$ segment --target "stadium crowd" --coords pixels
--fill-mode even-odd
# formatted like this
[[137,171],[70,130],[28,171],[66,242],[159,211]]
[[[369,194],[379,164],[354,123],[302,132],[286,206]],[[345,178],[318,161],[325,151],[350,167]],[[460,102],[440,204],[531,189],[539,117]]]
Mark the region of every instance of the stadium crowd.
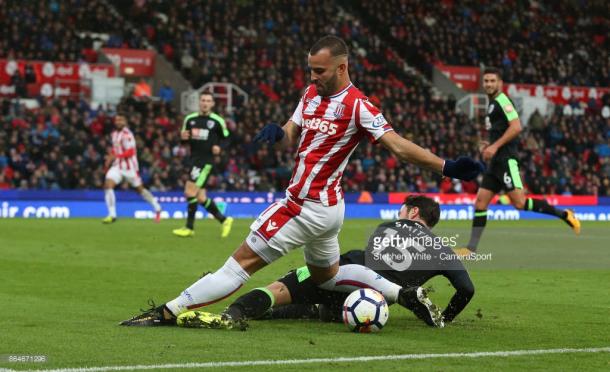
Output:
[[610,3],[602,0],[580,1],[464,1],[445,0],[438,2],[401,0],[367,1],[342,1],[343,5],[361,12],[363,20],[371,20],[370,25],[373,31],[382,35],[388,35],[404,47],[400,50],[409,56],[408,60],[421,61],[430,65],[439,62],[450,65],[478,66],[482,64],[501,67],[506,81],[510,82],[584,86],[610,86],[610,60],[607,52],[610,48],[609,28],[610,24]]
[[[274,1],[272,7],[261,7],[249,1],[236,8],[221,1],[210,1],[199,7],[190,0],[169,5],[165,2],[137,2],[129,6],[115,4],[148,39],[197,87],[208,81],[234,82],[251,94],[248,102],[229,114],[219,104],[218,111],[227,118],[232,135],[224,147],[223,155],[216,158],[218,169],[208,184],[212,190],[283,190],[291,175],[293,151],[281,152],[252,143],[252,136],[268,122],[283,123],[291,114],[308,79],[305,69],[306,51],[316,38],[327,33],[335,33],[350,41],[352,52],[350,68],[352,79],[381,109],[398,132],[444,157],[454,157],[460,154],[475,155],[482,124],[455,112],[453,99],[435,95],[424,80],[402,69],[403,61],[397,52],[359,20],[320,0],[297,2]],[[51,189],[101,188],[104,176],[104,155],[108,151],[112,112],[107,108],[93,109],[86,100],[44,99],[39,110],[29,110],[8,100],[1,100],[0,133],[0,188]],[[568,117],[560,109],[547,119],[534,115],[521,139],[525,150],[522,155],[526,185],[535,193],[610,194],[610,123],[593,111],[579,117]],[[178,139],[181,116],[163,103],[126,98],[121,105],[128,113],[131,128],[136,136],[142,177],[152,191],[180,190],[186,178],[187,152]],[[415,167],[402,165],[379,146],[363,142],[345,170],[344,187],[346,191],[476,192],[477,184],[444,179]],[[137,46],[142,42],[131,32],[115,38],[122,45]],[[31,17],[31,30],[37,30],[36,21],[48,16]],[[42,55],[48,59],[62,58],[57,55]],[[91,11],[93,19],[101,11]],[[66,19],[81,19],[73,14]],[[294,14],[302,16],[297,24]]]
[[[116,47],[141,48],[143,39],[119,18],[118,14],[111,12],[105,1],[99,0],[84,1],[76,0],[50,0],[42,2],[8,0],[0,2],[0,58],[68,62],[86,61],[92,63],[97,62],[97,53],[94,49],[94,42],[98,41],[106,47]],[[109,36],[103,40],[97,34],[103,33]]]
[[[94,110],[84,101],[48,99],[39,110],[28,110],[7,100],[1,101],[0,134],[0,188],[31,189],[81,189],[101,188],[104,176],[103,160],[109,146],[109,133],[112,128],[112,113],[104,109]],[[526,132],[521,136],[525,183],[532,193],[555,194],[589,194],[610,195],[610,121],[594,114],[567,117],[558,109],[555,114],[546,119],[533,117]],[[121,106],[129,113],[130,126],[136,135],[142,177],[153,191],[179,190],[184,186],[187,150],[179,143],[178,132],[181,123],[180,116],[163,104],[126,99]],[[225,190],[283,190],[290,176],[293,152],[280,152],[252,143],[253,131],[244,127],[246,123],[229,119],[228,123],[232,134],[223,155],[216,158],[218,170],[210,181],[210,188]],[[437,178],[414,167],[402,165],[384,150],[367,142],[361,145],[345,170],[344,185],[346,191],[476,192],[477,184]],[[473,144],[460,138],[476,138],[475,128],[465,117],[453,114],[452,101],[431,99],[428,108],[413,116],[407,114],[396,128],[400,133],[437,152],[449,155],[469,151]]]

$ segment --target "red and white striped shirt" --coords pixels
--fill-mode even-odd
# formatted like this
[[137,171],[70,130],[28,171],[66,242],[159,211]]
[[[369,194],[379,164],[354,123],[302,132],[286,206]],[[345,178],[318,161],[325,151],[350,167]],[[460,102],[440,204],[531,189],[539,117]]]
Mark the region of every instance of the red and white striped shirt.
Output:
[[133,133],[125,126],[122,130],[114,130],[111,135],[112,139],[112,152],[115,156],[112,166],[117,167],[122,170],[132,170],[139,171],[139,166],[137,158],[136,143]]
[[345,89],[335,95],[324,97],[318,95],[314,84],[310,85],[306,90],[291,118],[301,129],[299,146],[295,159],[295,165],[287,192],[288,196],[293,198],[318,201],[327,206],[336,205],[343,197],[341,182],[342,174],[351,155],[362,138],[366,136],[374,143],[386,132],[393,130],[379,110],[369,102],[366,96],[350,83]]

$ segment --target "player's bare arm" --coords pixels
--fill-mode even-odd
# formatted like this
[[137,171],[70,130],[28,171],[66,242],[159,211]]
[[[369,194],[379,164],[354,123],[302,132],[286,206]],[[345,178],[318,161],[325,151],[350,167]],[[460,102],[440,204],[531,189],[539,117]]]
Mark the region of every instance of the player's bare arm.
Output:
[[109,168],[112,164],[112,163],[115,159],[115,156],[113,152],[111,151],[109,151],[106,156],[105,163],[105,168]]
[[483,164],[468,157],[460,157],[455,160],[444,160],[436,155],[412,142],[401,137],[395,131],[388,131],[379,138],[379,142],[401,160],[436,172],[445,176],[465,180],[472,180],[481,172],[485,169]]
[[295,146],[298,140],[300,133],[299,127],[292,120],[288,120],[282,128],[284,132],[284,136],[281,141],[278,142],[275,146],[276,148],[283,149],[290,147]]
[[380,138],[379,142],[402,161],[408,162],[441,174],[443,169],[444,160],[427,150],[408,140],[403,138],[393,131],[389,131]]

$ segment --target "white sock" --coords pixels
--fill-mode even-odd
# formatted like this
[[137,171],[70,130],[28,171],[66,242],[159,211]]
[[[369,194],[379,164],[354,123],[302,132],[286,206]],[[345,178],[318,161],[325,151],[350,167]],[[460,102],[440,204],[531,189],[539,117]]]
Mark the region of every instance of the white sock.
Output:
[[115,218],[116,218],[116,203],[115,194],[113,189],[106,189],[104,190],[105,196],[105,201],[108,209],[109,215],[110,217]]
[[343,292],[350,292],[362,288],[370,288],[379,292],[385,297],[388,302],[395,303],[399,294],[400,286],[391,282],[367,267],[354,264],[340,266],[335,277],[319,285],[320,288],[328,290]]
[[160,211],[161,209],[160,205],[158,203],[150,191],[144,188],[140,194],[144,200],[148,202],[154,209],[156,211]]
[[200,279],[185,290],[175,299],[166,303],[167,308],[176,316],[186,311],[215,303],[229,296],[239,289],[249,278],[249,274],[245,271],[233,257],[229,257],[223,266],[213,274],[209,274]]

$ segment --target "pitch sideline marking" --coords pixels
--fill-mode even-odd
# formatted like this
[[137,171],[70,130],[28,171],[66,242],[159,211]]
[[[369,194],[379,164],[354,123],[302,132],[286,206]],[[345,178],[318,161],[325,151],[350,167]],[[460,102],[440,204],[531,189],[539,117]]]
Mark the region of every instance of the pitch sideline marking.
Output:
[[[601,347],[597,348],[571,348],[505,351],[460,353],[410,354],[375,356],[349,357],[324,358],[271,360],[232,361],[220,362],[212,362],[148,365],[122,366],[86,367],[78,368],[44,369],[34,370],[28,370],[26,371],[67,372],[99,372],[133,370],[172,369],[237,367],[274,365],[295,365],[300,364],[323,363],[366,362],[380,360],[434,359],[435,358],[456,358],[503,357],[548,354],[610,352],[610,347]],[[25,370],[0,369],[0,371],[21,372]]]

